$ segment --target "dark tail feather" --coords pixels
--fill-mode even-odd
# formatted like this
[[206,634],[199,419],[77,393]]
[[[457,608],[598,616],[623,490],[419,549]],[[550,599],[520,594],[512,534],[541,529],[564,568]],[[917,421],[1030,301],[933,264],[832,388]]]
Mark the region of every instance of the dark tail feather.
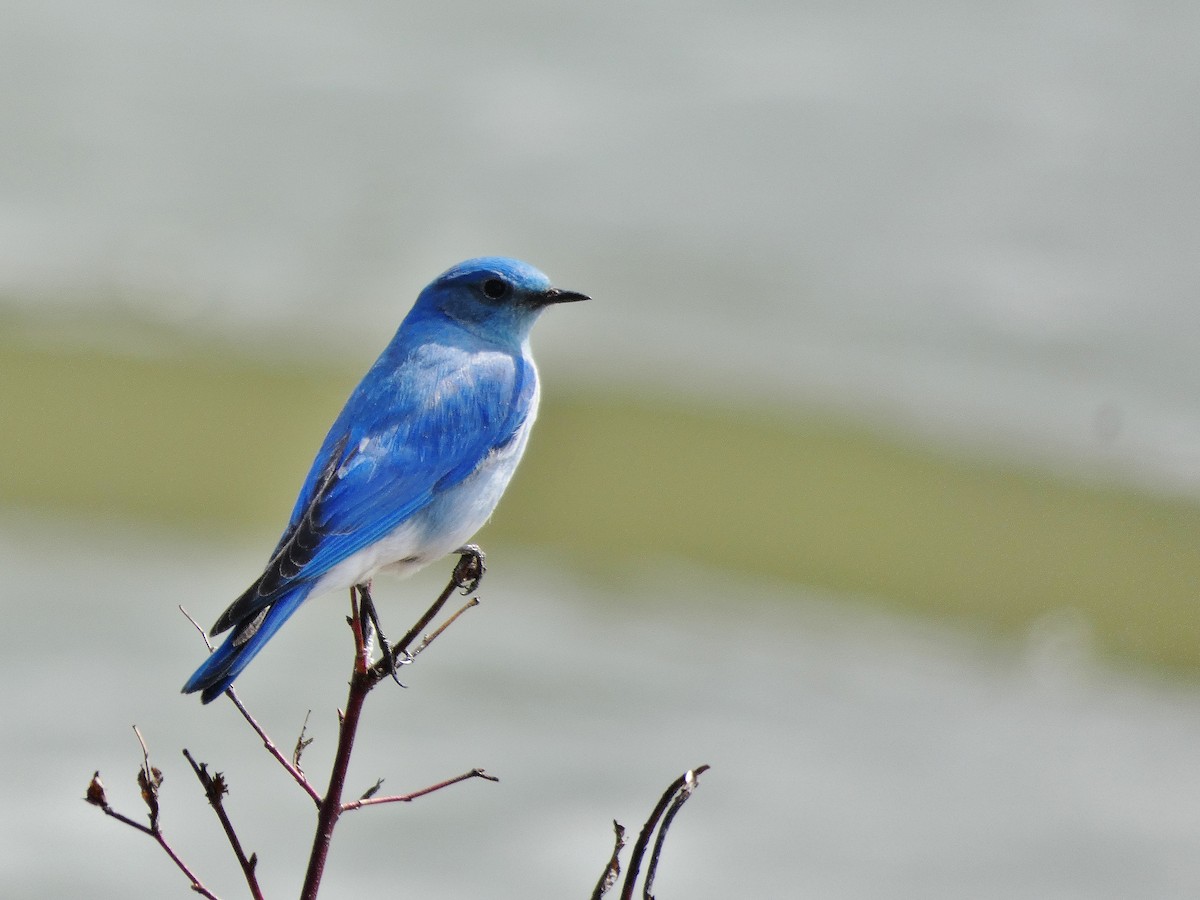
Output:
[[311,588],[310,584],[301,584],[265,609],[237,624],[226,639],[192,675],[182,689],[185,694],[202,691],[201,700],[207,704],[225,692],[244,669],[307,597]]

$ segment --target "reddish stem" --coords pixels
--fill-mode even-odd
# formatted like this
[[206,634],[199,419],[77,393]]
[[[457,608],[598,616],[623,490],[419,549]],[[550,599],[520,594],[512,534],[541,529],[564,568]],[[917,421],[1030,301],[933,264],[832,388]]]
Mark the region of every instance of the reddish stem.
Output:
[[371,797],[347,802],[342,805],[342,813],[368,806],[402,802],[409,802],[432,793],[473,778],[481,778],[498,783],[499,779],[486,773],[481,769],[476,768],[470,771],[406,795],[394,795],[379,797]]
[[301,900],[316,900],[335,827],[342,811],[342,796],[353,746],[365,698],[376,682],[371,678],[364,660],[365,644],[355,589],[352,589],[353,615],[351,619],[356,649],[354,670],[350,682],[346,707],[341,719],[338,744],[327,790],[319,806],[318,821],[308,868],[301,894]]

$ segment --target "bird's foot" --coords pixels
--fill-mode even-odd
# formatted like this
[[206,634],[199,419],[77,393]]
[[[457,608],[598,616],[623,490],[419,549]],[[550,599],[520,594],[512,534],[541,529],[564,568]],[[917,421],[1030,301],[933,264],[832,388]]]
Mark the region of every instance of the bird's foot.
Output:
[[454,582],[464,595],[472,593],[478,589],[486,570],[485,560],[486,556],[484,552],[477,544],[467,544],[454,551],[460,555],[460,559],[456,565],[452,577]]
[[406,687],[399,679],[397,674],[400,667],[412,661],[406,652],[403,659],[398,659],[381,628],[376,608],[371,595],[371,583],[367,582],[356,586],[360,596],[360,619],[365,636],[368,625],[372,628],[377,636],[385,671],[402,687]]

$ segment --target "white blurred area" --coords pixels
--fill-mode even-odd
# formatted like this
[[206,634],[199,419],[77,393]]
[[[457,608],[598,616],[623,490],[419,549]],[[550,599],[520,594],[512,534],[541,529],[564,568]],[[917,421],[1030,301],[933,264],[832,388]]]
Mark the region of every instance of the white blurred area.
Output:
[[[712,765],[669,835],[655,894],[664,898],[794,897],[849,898],[1187,898],[1199,891],[1200,693],[1100,667],[1087,653],[1086,636],[1067,620],[1039,624],[1026,642],[996,646],[960,634],[707,572],[632,572],[607,588],[580,583],[549,559],[509,557],[483,583],[482,600],[403,673],[407,691],[385,682],[368,699],[346,792],[357,795],[383,776],[385,792],[405,792],[481,766],[501,783],[468,782],[418,802],[347,813],[335,837],[325,889],[332,897],[398,892],[444,898],[587,897],[611,850],[611,819],[637,830],[667,784],[689,766]],[[179,851],[221,896],[241,896],[240,874],[180,750],[184,746],[230,782],[227,807],[271,897],[297,893],[311,839],[315,811],[224,699],[206,707],[176,692],[204,650],[173,602],[207,622],[260,558],[246,550],[111,527],[102,535],[24,519],[0,523],[0,560],[7,588],[30,600],[9,609],[0,672],[7,686],[5,714],[22,726],[4,745],[9,815],[0,826],[5,897],[185,897],[188,886],[154,844],[82,802],[89,777],[99,767],[112,805],[137,819],[145,815],[133,780],[141,754],[129,725],[137,723],[164,773],[162,825]],[[328,596],[305,607],[238,682],[239,694],[283,748],[289,751],[310,708],[306,769],[317,784],[326,779],[352,650],[341,597]],[[379,580],[375,589],[386,627],[404,628],[432,598],[448,566],[412,581]],[[47,585],[44,572],[57,568],[54,541],[71,541],[75,565]]]
[[543,5],[346,3],[32,3],[8,2],[0,44],[0,312],[67,312],[48,326],[68,333],[85,309],[101,319],[128,314],[266,354],[375,354],[421,285],[459,258],[491,252],[523,256],[598,301],[538,330],[543,362],[590,379],[652,382],[700,401],[843,407],[979,446],[1170,490],[1200,490],[1200,254],[1200,120],[1194,100],[1200,87],[1200,7],[1174,3],[1021,2],[987,10],[934,1],[905,7],[780,3]]

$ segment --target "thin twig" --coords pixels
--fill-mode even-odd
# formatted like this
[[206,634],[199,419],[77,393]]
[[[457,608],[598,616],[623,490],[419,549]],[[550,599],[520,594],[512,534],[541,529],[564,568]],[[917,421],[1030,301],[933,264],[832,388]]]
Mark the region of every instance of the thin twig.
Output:
[[[316,900],[336,822],[343,812],[369,805],[408,802],[472,778],[499,781],[479,768],[410,794],[381,797],[371,796],[380,784],[357,800],[342,804],[346,775],[365,699],[370,690],[393,670],[396,657],[411,658],[425,649],[468,609],[479,603],[473,598],[424,639],[410,656],[407,649],[439,613],[455,590],[474,591],[484,570],[482,553],[475,547],[466,547],[446,588],[403,638],[378,662],[371,664],[373,631],[364,619],[362,601],[370,602],[351,588],[352,626],[355,643],[355,660],[345,711],[339,711],[339,737],[328,788],[322,797],[300,768],[300,755],[309,742],[305,740],[307,716],[292,758],[289,762],[231,688],[225,692],[268,751],[311,798],[318,808],[318,823],[300,900]],[[133,726],[143,752],[143,765],[138,774],[138,784],[150,814],[148,826],[110,808],[97,772],[90,783],[84,800],[102,809],[106,815],[153,838],[188,879],[194,892],[210,900],[220,900],[189,869],[165,838],[159,826],[158,790],[163,774],[151,766],[147,746],[137,726]],[[257,856],[246,856],[222,802],[226,788],[222,774],[209,775],[206,764],[197,763],[186,748],[184,754],[205,791],[236,856],[255,900],[263,898],[256,876]],[[214,647],[200,624],[180,605],[179,610],[198,632],[210,654]]]
[[[107,816],[152,838],[188,880],[193,891],[209,900],[220,900],[220,898],[208,889],[188,867],[171,846],[154,819],[154,826],[148,826],[112,809],[108,802],[97,770],[89,784],[84,798],[86,802],[101,809]],[[139,787],[142,779],[139,771]]]
[[376,682],[371,679],[372,669],[365,666],[363,654],[365,646],[356,589],[351,587],[351,600],[354,611],[352,625],[355,641],[355,663],[349,686],[347,703],[341,718],[338,742],[328,788],[318,808],[318,820],[308,866],[301,894],[301,900],[316,900],[335,826],[342,811],[342,795],[351,754],[363,705],[367,695]]
[[[675,797],[686,785],[693,784],[697,776],[707,770],[710,766],[704,765],[686,772],[674,781],[667,789],[645,823],[634,846],[619,900],[632,900],[636,882],[647,847],[659,820]],[[689,795],[693,788],[688,786]]]
[[214,650],[213,646],[206,632],[196,619],[188,613],[182,604],[178,604],[178,609],[184,615],[197,631],[200,635],[210,653]]
[[208,773],[206,763],[197,763],[186,748],[182,751],[205,791],[207,799],[217,816],[241,867],[249,889],[254,900],[263,900],[263,895],[256,876],[257,855],[253,854],[248,858],[243,849],[239,839],[224,807],[223,796],[228,791],[222,773],[218,773],[214,776]]
[[[472,553],[462,554],[446,587],[408,632],[376,663],[370,664],[369,641],[373,632],[362,605],[369,600],[356,585],[350,589],[351,610],[350,624],[355,642],[355,662],[349,685],[346,707],[339,715],[339,736],[328,787],[318,806],[318,821],[300,900],[316,900],[336,823],[345,808],[342,799],[349,762],[364,703],[368,692],[391,673],[395,660],[407,654],[409,646],[439,613],[455,590],[473,589],[482,575],[483,557],[476,547]],[[404,798],[380,798],[352,801],[349,807],[354,809],[383,802],[403,802]],[[469,773],[466,778],[491,776]],[[431,792],[428,788],[412,797]],[[437,785],[431,789],[436,790],[446,785]],[[448,783],[465,779],[461,777]]]
[[[453,593],[460,585],[458,580],[452,576],[446,587],[434,602],[402,638],[391,646],[391,657],[396,658],[402,657],[417,637],[437,615]],[[389,675],[385,660],[381,660],[368,669],[371,686]]]
[[612,886],[620,874],[620,862],[619,855],[626,843],[624,827],[615,820],[613,822],[615,838],[613,853],[600,878],[593,893],[591,900],[600,900],[603,896]]
[[378,797],[365,797],[342,804],[341,811],[346,812],[369,806],[391,803],[408,802],[470,779],[479,778],[494,782],[499,782],[499,778],[487,774],[484,770],[476,768],[470,771],[422,789],[409,794]]
[[307,712],[292,755],[292,764],[297,771],[303,774],[303,772],[300,762],[303,752],[312,744],[314,739],[306,737],[307,726],[311,713],[311,708]]
[[86,801],[93,805],[98,806],[107,815],[126,825],[152,837],[155,835],[155,830],[149,826],[135,820],[111,808],[106,801],[91,799],[92,785],[97,785],[99,778],[98,770],[94,775],[89,790],[89,796],[85,797]]
[[644,882],[643,893],[643,900],[654,900],[652,891],[659,861],[667,834],[675,817],[683,805],[690,797],[698,785],[698,775],[710,768],[706,765],[685,773],[682,784],[662,819],[655,842]]
[[135,723],[132,727],[140,745],[143,756],[143,765],[137,776],[137,781],[142,798],[148,809],[151,830],[158,832],[158,821],[160,809],[158,799],[158,790],[163,780],[162,772],[150,764],[148,750],[146,743]]
[[[266,750],[272,755],[313,801],[316,806],[320,807],[321,795],[308,779],[298,765],[298,752],[295,757],[295,762],[290,762],[278,748],[264,730],[249,712],[231,686],[225,693],[230,700],[261,740]],[[213,647],[205,631],[183,606],[179,605],[179,609],[200,635],[211,654]]]
[[321,796],[319,792],[308,779],[306,775],[297,765],[293,765],[274,743],[266,732],[248,711],[232,687],[225,692],[230,700],[262,741],[265,748],[309,796],[319,809],[321,801]]
[[480,601],[478,597],[473,597],[430,634],[423,638],[421,642],[414,648],[410,655],[414,659],[435,640],[461,616],[468,610],[479,605]]
[[[376,796],[381,789],[385,779],[381,777],[369,788],[360,796],[359,800],[368,800]],[[345,811],[345,804],[343,807],[343,811]]]
[[166,840],[161,830],[156,830],[153,835],[154,839],[190,882],[192,891],[210,900],[221,900],[218,896],[209,890],[191,871]]

